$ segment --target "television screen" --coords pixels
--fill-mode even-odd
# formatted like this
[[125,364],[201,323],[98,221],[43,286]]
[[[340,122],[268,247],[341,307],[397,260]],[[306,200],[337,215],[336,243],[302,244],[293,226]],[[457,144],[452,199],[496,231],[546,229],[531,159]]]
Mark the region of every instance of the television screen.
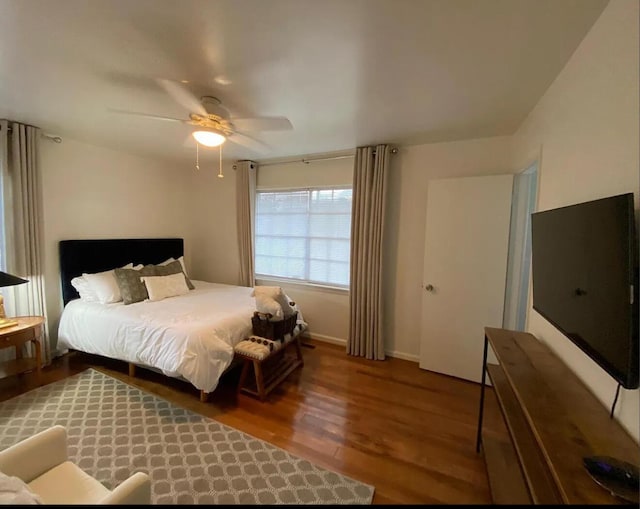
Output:
[[638,337],[638,268],[635,232],[633,193],[628,193],[532,214],[532,270],[533,308],[564,334],[623,386],[630,389],[638,387],[639,358]]

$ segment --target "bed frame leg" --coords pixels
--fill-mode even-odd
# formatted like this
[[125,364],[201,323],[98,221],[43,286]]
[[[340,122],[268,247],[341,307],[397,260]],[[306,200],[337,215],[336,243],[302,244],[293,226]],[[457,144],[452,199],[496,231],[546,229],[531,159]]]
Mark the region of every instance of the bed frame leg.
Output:
[[202,390],[200,392],[200,401],[202,402],[206,402],[208,398],[209,393],[206,392]]
[[128,364],[128,368],[129,376],[131,377],[135,377],[136,367],[136,365],[132,363],[130,363]]

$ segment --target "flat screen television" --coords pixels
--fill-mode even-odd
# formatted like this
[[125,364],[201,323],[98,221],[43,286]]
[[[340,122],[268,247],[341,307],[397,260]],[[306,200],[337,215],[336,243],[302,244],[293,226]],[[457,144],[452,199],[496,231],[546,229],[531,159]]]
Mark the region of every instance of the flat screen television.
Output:
[[628,193],[531,214],[533,308],[545,318],[625,388],[635,390],[639,385],[638,292],[638,256],[635,229],[633,193]]

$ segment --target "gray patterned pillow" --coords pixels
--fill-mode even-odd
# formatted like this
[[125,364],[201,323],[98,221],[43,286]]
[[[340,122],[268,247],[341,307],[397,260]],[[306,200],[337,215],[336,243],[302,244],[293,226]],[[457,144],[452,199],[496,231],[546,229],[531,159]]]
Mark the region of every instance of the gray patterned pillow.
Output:
[[163,276],[170,275],[182,272],[184,275],[186,283],[189,289],[192,290],[195,288],[189,278],[187,277],[182,268],[182,265],[178,259],[165,265],[155,265],[155,276]]
[[142,269],[138,270],[130,269],[114,269],[116,280],[125,305],[130,304],[148,299],[148,293],[146,287],[139,277],[144,276],[152,276],[156,275],[155,271],[156,265],[145,265]]

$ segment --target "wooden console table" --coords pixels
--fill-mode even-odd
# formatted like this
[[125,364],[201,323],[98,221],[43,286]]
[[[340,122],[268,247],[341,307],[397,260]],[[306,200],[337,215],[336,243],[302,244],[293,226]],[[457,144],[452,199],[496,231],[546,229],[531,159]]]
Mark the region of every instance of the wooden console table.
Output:
[[[490,486],[494,503],[532,504],[615,504],[625,502],[615,497],[595,482],[583,466],[583,458],[587,456],[610,456],[635,464],[640,460],[640,446],[615,419],[611,419],[608,410],[573,372],[543,343],[529,333],[486,327],[480,405],[477,435],[477,450],[482,449],[487,467]],[[481,432],[487,372],[491,379],[511,440],[501,442]],[[487,364],[487,349],[490,344],[500,364]]]

